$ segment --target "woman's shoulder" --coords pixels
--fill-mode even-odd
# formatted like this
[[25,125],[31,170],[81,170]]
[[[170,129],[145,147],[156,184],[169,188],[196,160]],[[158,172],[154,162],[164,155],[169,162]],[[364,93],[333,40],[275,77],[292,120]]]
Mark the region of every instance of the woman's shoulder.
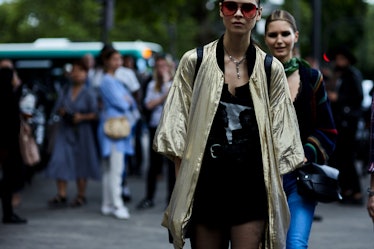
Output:
[[301,78],[301,81],[308,83],[310,85],[314,88],[321,82],[323,78],[322,74],[319,70],[303,64],[300,64],[299,70]]
[[112,75],[106,73],[105,75],[104,73],[102,80],[102,85],[101,83],[100,87],[108,87],[110,85],[122,84],[121,82]]
[[83,91],[85,95],[91,98],[96,98],[96,93],[95,89],[91,88],[93,87],[84,86]]
[[[268,53],[267,53],[261,49],[258,45],[254,45],[254,46],[256,50],[256,59],[257,63],[264,65],[264,62],[265,58]],[[275,57],[273,55],[269,54],[272,58],[272,71],[276,69],[281,71],[285,69],[283,69],[283,64]]]
[[107,73],[104,73],[102,79],[104,81],[113,81],[115,79],[114,76],[111,75]]

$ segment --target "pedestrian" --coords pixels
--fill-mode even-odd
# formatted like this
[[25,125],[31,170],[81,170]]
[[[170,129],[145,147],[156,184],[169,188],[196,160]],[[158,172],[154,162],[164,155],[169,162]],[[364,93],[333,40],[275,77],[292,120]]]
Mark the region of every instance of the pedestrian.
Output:
[[103,188],[101,213],[105,215],[113,215],[119,219],[126,219],[130,218],[130,214],[121,197],[122,191],[122,175],[125,169],[125,155],[130,155],[134,153],[132,142],[132,134],[126,137],[118,139],[111,138],[104,133],[104,124],[109,118],[125,116],[129,120],[132,127],[136,124],[136,119],[133,118],[132,111],[136,107],[136,103],[130,92],[124,86],[122,82],[115,77],[115,72],[122,64],[122,58],[120,53],[113,48],[109,48],[103,53],[104,65],[104,75],[99,88],[103,105],[98,128],[98,136],[101,152],[101,156],[103,159],[103,179],[102,184]]
[[[321,72],[312,68],[305,60],[296,57],[293,51],[299,38],[299,32],[294,18],[289,12],[282,10],[275,10],[267,17],[265,25],[265,42],[272,55],[282,62],[285,70],[292,99],[296,112],[298,120],[301,138],[307,163],[312,162],[320,164],[326,164],[334,149],[337,135],[330,105]],[[289,230],[287,234],[287,249],[308,248],[308,241],[311,229],[317,201],[306,197],[300,196],[297,191],[297,173],[294,171],[283,176],[283,186],[286,194],[291,216],[291,220]]]
[[203,55],[201,64],[194,80],[197,51],[193,49],[185,53],[181,59],[163,110],[163,114],[155,136],[154,149],[172,159],[175,163],[177,177],[173,193],[162,224],[169,229],[175,248],[183,248],[185,238],[190,236],[191,248],[227,248],[230,242],[232,248],[278,248],[284,248],[289,221],[289,213],[285,194],[282,187],[281,176],[302,165],[304,157],[295,110],[292,103],[286,77],[281,63],[275,57],[271,65],[271,76],[269,89],[264,65],[265,53],[256,45],[251,37],[252,30],[261,18],[262,9],[259,0],[240,0],[230,1],[220,0],[219,5],[220,13],[225,29],[223,36],[203,47]]
[[[123,67],[123,59],[121,54],[121,59],[122,63],[116,70],[114,74],[115,78],[122,83],[126,90],[130,92],[135,100],[138,98],[141,86],[138,80],[134,71],[129,68]],[[95,89],[99,89],[103,81],[103,77],[105,73],[104,57],[107,51],[115,49],[112,44],[108,43],[103,46],[101,50],[97,59],[97,65],[94,71],[92,81],[92,85]],[[132,197],[131,196],[131,192],[126,180],[127,172],[126,167],[123,171],[122,176],[122,193],[121,195],[124,201],[130,201]],[[135,128],[135,135],[133,141],[137,149],[135,153],[140,151],[139,147],[141,142],[138,135],[139,133],[139,127],[140,113],[137,107],[133,109],[133,115],[137,120],[137,125]],[[130,154],[132,155],[126,154],[124,160],[126,160],[125,164],[129,166],[130,170],[133,167],[132,160],[134,157],[134,153]],[[101,99],[99,93],[99,104],[101,109]]]
[[[157,181],[158,177],[162,172],[165,160],[164,156],[156,152],[152,149],[152,145],[155,133],[160,120],[164,104],[169,91],[174,73],[172,63],[164,56],[160,56],[155,59],[154,78],[148,85],[145,96],[144,105],[150,112],[150,119],[148,123],[148,126],[150,134],[150,146],[149,166],[147,171],[146,188],[146,193],[145,197],[137,206],[138,209],[144,209],[154,207],[154,197],[156,190]],[[169,202],[175,181],[175,174],[174,165],[170,160],[166,160],[167,172],[167,196],[166,201]]]
[[[133,142],[135,150],[133,154],[129,155],[125,155],[127,167],[124,170],[122,178],[122,197],[124,201],[131,201],[131,193],[130,188],[127,183],[127,172],[132,173],[135,168],[139,169],[137,158],[138,158],[138,154],[142,152],[141,143],[141,116],[138,108],[135,108],[133,113],[137,112],[136,113],[137,118],[134,130]],[[132,95],[135,100],[138,101],[140,94],[141,86],[135,73],[133,70],[123,65],[123,63],[115,72],[115,76],[127,89]]]
[[358,128],[358,123],[362,116],[362,110],[361,106],[363,98],[362,77],[361,73],[354,65],[357,59],[346,46],[340,46],[333,51],[330,57],[335,64],[334,69],[334,74],[331,89],[328,96],[331,102],[332,109],[336,126],[338,131],[338,136],[336,144],[336,149],[332,155],[330,162],[332,166],[336,167],[340,171],[339,178],[339,183],[343,198],[341,204],[363,205],[364,201],[359,175],[356,169],[356,153],[355,149],[356,141],[356,135]]
[[26,219],[21,217],[14,212],[12,202],[13,195],[23,187],[25,178],[25,168],[22,162],[19,143],[20,121],[19,101],[21,94],[20,82],[14,70],[8,66],[0,66],[0,112],[3,120],[0,123],[0,165],[2,176],[0,182],[0,196],[2,204],[2,222],[5,224],[23,224],[28,223]]
[[370,185],[367,191],[368,191],[368,198],[367,207],[369,215],[372,219],[372,220],[374,224],[374,97],[372,96],[371,114],[370,133],[370,158],[368,171],[370,175]]
[[58,207],[67,206],[68,202],[67,197],[67,189],[68,181],[76,181],[77,193],[75,198],[70,203],[72,207],[79,207],[86,204],[86,194],[87,182],[89,178],[96,180],[100,180],[100,171],[99,160],[95,143],[94,133],[91,122],[98,118],[97,98],[93,89],[85,85],[87,80],[88,68],[81,59],[73,63],[70,75],[71,80],[71,84],[64,87],[56,104],[54,113],[60,116],[61,120],[58,125],[56,136],[50,160],[45,173],[47,177],[55,179],[57,188],[57,195],[48,201],[50,207]]
[[[128,168],[128,175],[141,176],[142,172],[143,154],[142,138],[144,133],[145,127],[144,120],[140,117],[137,123],[136,122],[135,131],[134,143],[135,149],[135,155],[129,158],[128,163],[129,163]],[[123,68],[126,70],[130,70],[131,73],[128,73],[129,77],[133,83],[132,82],[133,95],[137,102],[137,105],[139,109],[140,115],[142,112],[142,103],[141,101],[143,97],[142,86],[141,88],[142,82],[142,77],[136,68],[135,59],[130,55],[124,55],[123,58]],[[125,185],[123,197],[125,198],[129,198],[129,195],[125,192],[126,185]],[[121,75],[121,73],[116,72],[117,75]],[[136,78],[133,78],[134,74]],[[134,87],[136,84],[136,88]]]

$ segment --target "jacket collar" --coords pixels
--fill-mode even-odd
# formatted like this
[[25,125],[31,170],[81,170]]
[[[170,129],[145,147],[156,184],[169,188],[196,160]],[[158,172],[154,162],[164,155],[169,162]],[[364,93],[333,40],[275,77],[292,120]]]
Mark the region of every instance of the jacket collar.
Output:
[[[256,59],[256,50],[254,45],[253,44],[254,42],[251,38],[251,41],[246,52],[247,63],[248,73],[249,77],[251,77]],[[216,51],[216,58],[218,65],[223,72],[224,72],[224,54],[223,39],[224,35],[222,35],[218,41]]]

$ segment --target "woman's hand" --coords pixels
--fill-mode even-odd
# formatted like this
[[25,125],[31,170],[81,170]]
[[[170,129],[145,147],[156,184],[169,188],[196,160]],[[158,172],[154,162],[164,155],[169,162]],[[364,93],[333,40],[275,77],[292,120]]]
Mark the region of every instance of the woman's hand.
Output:
[[74,124],[77,124],[83,121],[84,119],[85,118],[83,114],[79,113],[75,113],[73,117],[73,120]]
[[60,115],[62,118],[66,113],[66,112],[65,108],[59,108],[57,111],[58,115]]

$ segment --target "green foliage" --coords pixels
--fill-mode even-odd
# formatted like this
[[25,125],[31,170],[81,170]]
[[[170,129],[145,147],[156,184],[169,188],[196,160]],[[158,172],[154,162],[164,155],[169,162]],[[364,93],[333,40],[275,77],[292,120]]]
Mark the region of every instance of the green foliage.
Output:
[[0,13],[5,13],[0,20],[0,24],[3,28],[0,38],[0,42],[31,42],[40,37],[67,37],[73,40],[95,40],[98,36],[100,30],[98,26],[99,20],[98,14],[100,6],[94,1],[89,0],[69,1],[17,0],[7,4],[0,5]]
[[[211,41],[221,35],[224,30],[219,14],[218,1],[214,3],[214,10],[207,10],[206,6],[207,0],[165,0],[161,1],[147,0],[128,0],[126,1],[115,1],[114,24],[109,33],[109,41],[132,40],[140,40],[156,42],[162,45],[165,51],[179,59],[185,51]],[[33,42],[36,38],[47,37],[65,37],[75,41],[97,41],[101,39],[102,28],[100,24],[102,20],[102,6],[99,0],[84,0],[76,1],[72,0],[56,1],[34,0],[15,0],[0,5],[0,42]],[[374,53],[374,35],[369,28],[373,26],[374,19],[373,6],[369,10],[367,4],[357,0],[320,0],[322,21],[321,46],[324,52],[340,44],[347,44],[360,56],[359,65],[366,72],[372,72],[374,61],[368,56]],[[306,0],[287,0],[281,8],[289,11],[296,17],[301,34],[299,44],[301,55],[306,56],[312,53],[313,21],[312,1]],[[254,34],[258,41],[262,44],[263,39],[260,35]]]

